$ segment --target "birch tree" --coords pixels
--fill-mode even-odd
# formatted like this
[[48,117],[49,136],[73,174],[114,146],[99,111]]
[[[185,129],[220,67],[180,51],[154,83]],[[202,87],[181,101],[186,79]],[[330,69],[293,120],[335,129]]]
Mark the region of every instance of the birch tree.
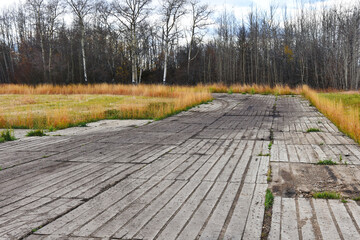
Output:
[[61,8],[60,1],[61,0],[50,0],[46,6],[46,18],[48,37],[48,49],[49,47],[48,54],[48,76],[49,82],[52,82],[52,64],[53,52],[54,36],[58,23],[57,21],[59,17],[63,12],[63,8]]
[[45,4],[44,0],[28,0],[27,2],[29,5],[34,15],[35,20],[36,32],[38,36],[40,41],[41,53],[42,64],[43,76],[43,80],[45,81],[47,80],[46,75],[46,64],[45,57],[44,36],[44,8]]
[[163,23],[163,34],[162,38],[164,42],[163,50],[164,52],[163,75],[163,84],[166,84],[167,68],[169,51],[170,43],[174,41],[178,33],[176,26],[181,18],[186,12],[185,8],[186,0],[163,0],[161,7],[161,11],[160,13],[162,17]]
[[210,14],[213,12],[209,10],[209,9],[207,4],[202,4],[201,6],[199,0],[191,0],[190,3],[191,22],[190,31],[190,41],[189,45],[188,50],[187,69],[188,81],[190,81],[190,67],[191,61],[193,61],[197,56],[199,52],[198,52],[193,56],[192,57],[192,52],[193,46],[196,42],[199,43],[201,42],[203,36],[200,31],[207,27],[207,26],[211,24],[209,21]]
[[80,38],[81,48],[82,57],[83,71],[84,81],[86,82],[88,81],[86,64],[85,45],[85,18],[90,12],[93,6],[93,0],[67,0],[68,5],[70,6],[77,19],[79,25],[80,31],[81,40]]
[[114,0],[112,3],[113,14],[120,23],[125,30],[126,34],[127,34],[128,44],[130,48],[130,54],[132,69],[132,83],[135,84],[139,81],[137,73],[138,71],[139,52],[138,39],[139,31],[141,25],[145,20],[148,16],[150,8],[148,7],[152,0]]

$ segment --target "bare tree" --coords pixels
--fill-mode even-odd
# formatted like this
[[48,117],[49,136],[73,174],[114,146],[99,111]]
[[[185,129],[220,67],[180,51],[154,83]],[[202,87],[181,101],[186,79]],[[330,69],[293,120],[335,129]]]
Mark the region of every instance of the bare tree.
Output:
[[81,41],[80,39],[81,45],[82,58],[83,68],[84,80],[86,83],[88,79],[87,74],[86,62],[85,47],[85,18],[90,12],[93,6],[93,0],[67,0],[67,2],[76,16],[78,21],[79,26],[81,35]]
[[112,3],[113,14],[125,29],[127,36],[130,48],[130,55],[132,66],[132,84],[138,83],[138,75],[137,77],[138,65],[139,53],[138,38],[140,26],[145,20],[148,17],[149,11],[148,5],[150,4],[151,0],[114,0]]
[[164,43],[164,59],[163,70],[164,68],[163,77],[163,84],[166,84],[167,66],[168,63],[169,45],[176,37],[178,33],[176,26],[179,20],[186,12],[185,8],[186,0],[163,0],[161,8],[161,13],[163,21],[163,36],[162,36]]
[[[237,19],[233,13],[225,11],[218,16],[216,34],[209,34],[205,41],[204,35],[209,16],[207,7],[194,0],[187,6],[185,0],[163,0],[160,7],[161,21],[151,22],[150,13],[156,13],[149,6],[149,0],[117,0],[111,4],[106,0],[27,0],[26,4],[21,3],[15,7],[0,11],[0,83],[15,83],[38,84],[44,81],[55,84],[82,82],[91,80],[95,82],[131,82],[156,83],[160,81],[167,84],[167,77],[177,84],[194,84],[198,81],[253,84],[282,84],[295,85],[306,84],[316,88],[360,89],[360,6],[357,0],[351,7],[343,6],[323,7],[319,9],[309,8],[304,4],[299,7],[297,13],[287,15],[286,8],[282,18],[276,18],[277,6],[272,6],[266,11],[253,10],[245,18]],[[74,14],[74,21],[70,26],[61,19],[61,13],[69,6]],[[189,28],[184,31],[179,20],[185,13],[185,9],[189,10],[188,20]],[[188,41],[185,45],[181,38],[184,32],[188,35]],[[59,4],[63,1],[67,6]]]
[[41,53],[43,76],[43,80],[45,81],[47,80],[46,75],[46,65],[45,56],[44,37],[45,33],[44,32],[44,13],[45,1],[43,0],[27,0],[27,2],[31,8],[31,11],[32,9],[34,15],[36,28],[36,32],[38,36],[40,41]]
[[49,51],[48,52],[48,71],[49,75],[48,76],[49,82],[52,82],[52,66],[53,50],[54,36],[58,23],[57,21],[59,16],[63,13],[63,9],[60,4],[60,0],[51,0],[47,3],[46,8],[46,20],[47,26]]
[[190,41],[188,49],[187,73],[188,77],[188,82],[190,79],[190,64],[197,56],[199,52],[198,50],[195,55],[196,56],[192,56],[192,52],[193,46],[196,43],[200,43],[202,40],[203,35],[200,31],[207,27],[207,26],[211,24],[209,21],[210,14],[213,12],[209,9],[207,4],[202,4],[201,6],[199,0],[192,0],[190,1],[191,11],[191,18],[190,37]]

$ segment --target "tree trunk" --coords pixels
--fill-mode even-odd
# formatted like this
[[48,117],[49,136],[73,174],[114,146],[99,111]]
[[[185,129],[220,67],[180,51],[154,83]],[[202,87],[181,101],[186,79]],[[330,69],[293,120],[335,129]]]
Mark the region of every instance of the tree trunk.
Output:
[[42,32],[40,29],[40,37],[41,53],[42,58],[43,70],[43,78],[44,82],[47,82],[47,79],[46,74],[47,76],[45,57],[45,53],[43,39]]
[[52,79],[51,73],[52,74],[51,70],[51,66],[52,52],[52,47],[50,43],[49,45],[49,56],[48,65],[48,69],[49,77],[48,75],[49,82],[53,84]]
[[168,44],[166,41],[165,46],[165,51],[164,66],[163,79],[163,83],[165,86],[166,82],[167,68],[168,56]]
[[85,50],[84,41],[85,35],[84,26],[81,26],[81,46],[82,56],[83,68],[84,76],[84,80],[86,83],[88,79],[87,79],[86,62]]

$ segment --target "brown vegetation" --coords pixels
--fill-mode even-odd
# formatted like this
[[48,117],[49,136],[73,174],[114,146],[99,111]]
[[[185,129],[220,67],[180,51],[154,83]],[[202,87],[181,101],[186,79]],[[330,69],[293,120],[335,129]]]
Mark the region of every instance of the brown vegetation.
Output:
[[[116,85],[101,84],[97,85],[73,85],[63,86],[41,85],[35,87],[24,85],[3,85],[0,89],[0,102],[2,103],[0,109],[0,128],[64,128],[77,125],[81,123],[94,121],[102,119],[159,119],[179,112],[212,99],[211,95],[208,89],[201,87],[185,87],[153,85]],[[12,96],[8,94],[17,94]]]

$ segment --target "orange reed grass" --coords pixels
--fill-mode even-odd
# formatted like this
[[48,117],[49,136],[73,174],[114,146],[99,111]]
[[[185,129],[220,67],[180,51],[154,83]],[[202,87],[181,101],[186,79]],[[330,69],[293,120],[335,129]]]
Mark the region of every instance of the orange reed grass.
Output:
[[359,109],[357,108],[346,106],[340,101],[340,102],[333,101],[321,96],[314,90],[313,90],[307,86],[302,86],[302,94],[321,112],[335,124],[339,129],[360,144],[360,124]]

